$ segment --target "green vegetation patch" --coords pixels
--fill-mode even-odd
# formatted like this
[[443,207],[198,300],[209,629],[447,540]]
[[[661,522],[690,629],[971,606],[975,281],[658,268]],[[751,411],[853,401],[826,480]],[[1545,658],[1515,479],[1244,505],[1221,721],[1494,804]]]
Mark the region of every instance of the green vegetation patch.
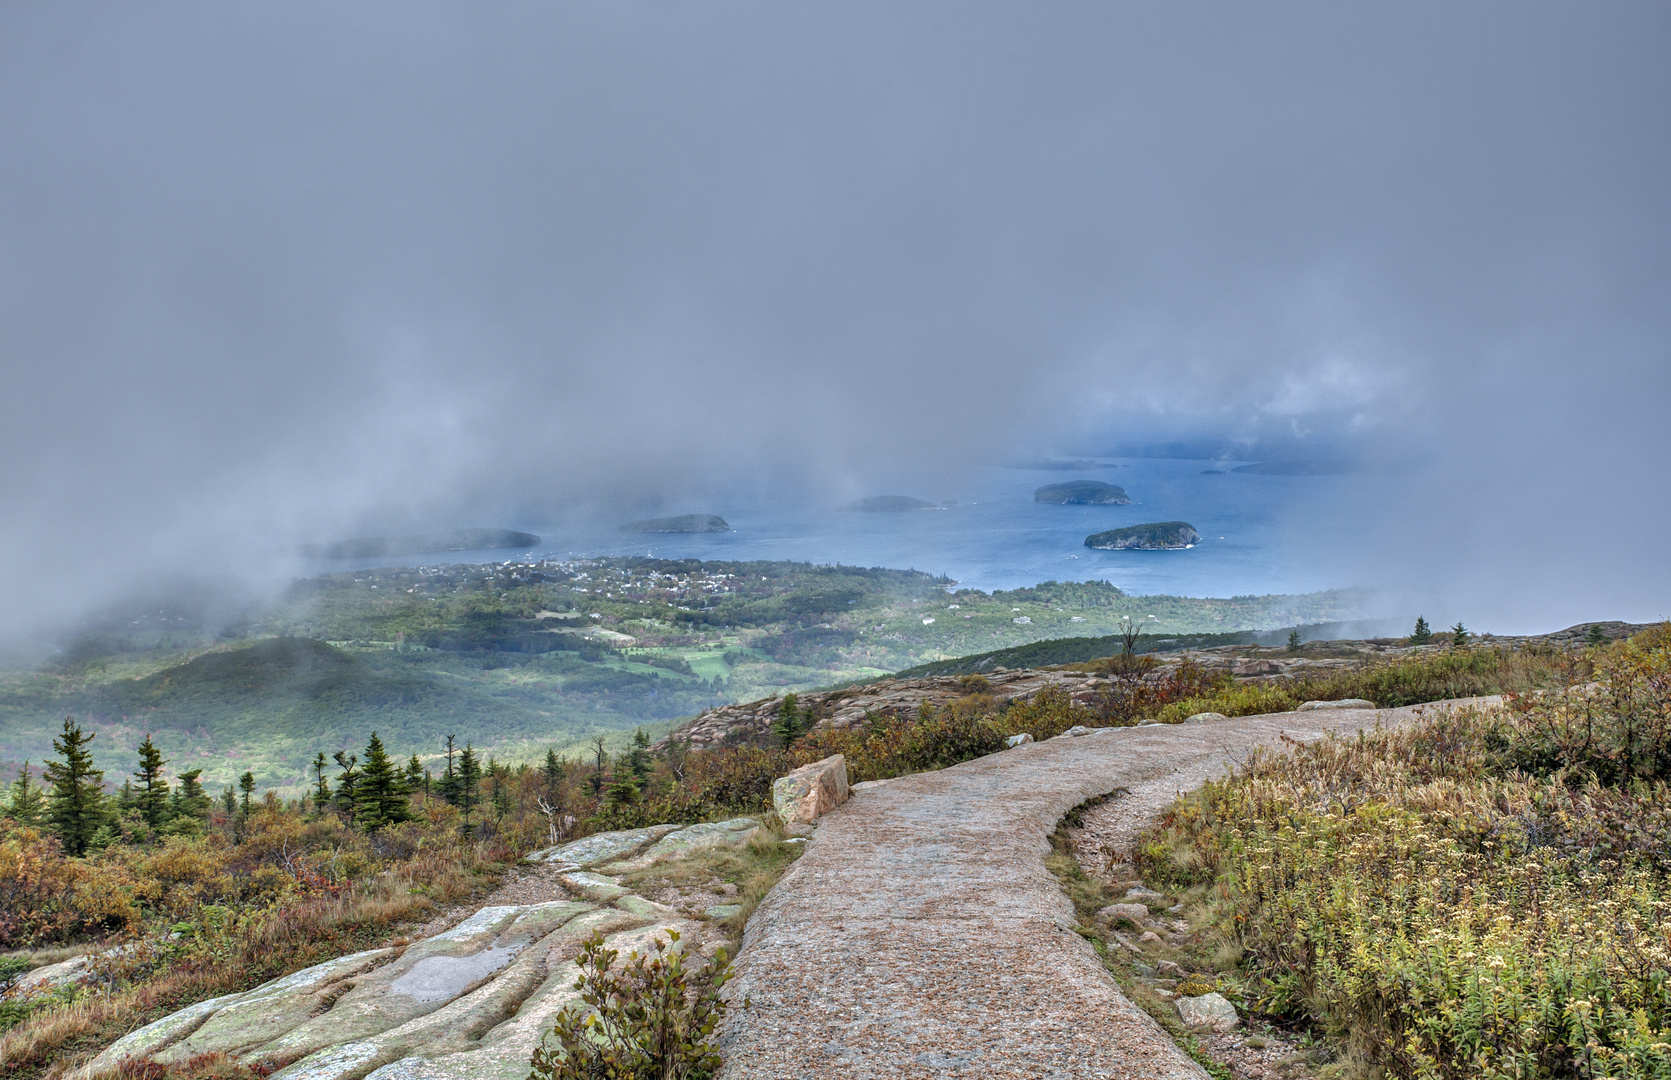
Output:
[[1432,714],[1400,729],[1258,755],[1240,772],[1176,803],[1137,850],[1144,878],[1198,891],[1226,946],[1243,954],[1244,1005],[1278,1022],[1308,1026],[1334,1039],[1359,1073],[1431,1078],[1660,1077],[1671,1072],[1671,687],[1671,625],[1589,654],[1595,672],[1574,670],[1575,690],[1514,698],[1507,708]]

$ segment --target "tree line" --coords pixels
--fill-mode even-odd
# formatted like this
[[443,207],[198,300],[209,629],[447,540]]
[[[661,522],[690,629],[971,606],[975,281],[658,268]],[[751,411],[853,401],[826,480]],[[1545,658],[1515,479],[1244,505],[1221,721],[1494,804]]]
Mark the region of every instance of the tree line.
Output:
[[[312,815],[334,814],[355,829],[370,834],[416,819],[422,802],[434,797],[457,809],[462,829],[490,829],[511,813],[538,812],[554,840],[572,832],[578,815],[600,814],[612,818],[631,811],[650,782],[653,766],[648,735],[639,729],[627,751],[611,756],[601,735],[593,740],[586,763],[565,761],[549,749],[536,778],[529,764],[513,766],[480,756],[468,741],[461,748],[456,735],[445,735],[439,776],[413,755],[403,764],[391,756],[375,730],[361,755],[340,750],[329,759],[321,750],[309,764],[308,794],[294,801],[293,808]],[[37,781],[27,761],[10,787],[3,812],[17,823],[42,829],[57,838],[65,854],[77,857],[126,839],[147,841],[200,834],[214,821],[222,823],[240,840],[255,809],[278,801],[273,791],[257,801],[255,776],[249,770],[214,796],[205,789],[199,767],[168,777],[167,761],[148,733],[137,749],[136,769],[112,792],[102,770],[95,767],[91,746],[96,734],[86,731],[68,716]]]

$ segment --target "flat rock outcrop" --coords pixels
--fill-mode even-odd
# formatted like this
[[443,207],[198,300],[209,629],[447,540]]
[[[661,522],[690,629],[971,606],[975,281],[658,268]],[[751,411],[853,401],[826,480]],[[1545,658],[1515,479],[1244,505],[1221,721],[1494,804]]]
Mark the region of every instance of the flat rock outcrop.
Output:
[[760,826],[751,818],[691,826],[670,825],[597,835],[536,853],[534,859],[560,869],[559,880],[577,899],[483,908],[452,928],[409,945],[355,953],[284,976],[247,991],[195,1004],[123,1037],[94,1059],[89,1072],[116,1068],[124,1059],[174,1064],[216,1052],[280,1080],[526,1080],[530,1055],[563,1009],[578,1002],[576,959],[586,938],[598,932],[622,955],[648,950],[654,940],[678,931],[681,949],[698,949],[717,943],[720,935],[709,925],[637,896],[604,870],[621,872],[716,845],[744,843]]

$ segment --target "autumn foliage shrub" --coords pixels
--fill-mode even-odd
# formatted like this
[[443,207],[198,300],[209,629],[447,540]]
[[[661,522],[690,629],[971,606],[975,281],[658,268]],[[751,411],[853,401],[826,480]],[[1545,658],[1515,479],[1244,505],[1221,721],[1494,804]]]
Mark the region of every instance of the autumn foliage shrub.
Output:
[[1514,697],[1505,708],[1436,713],[1402,728],[1258,755],[1239,773],[1175,804],[1134,852],[1141,870],[1159,882],[1203,888],[1206,911],[1244,959],[1245,1004],[1271,1017],[1320,1029],[1338,1039],[1363,1071],[1424,1080],[1586,1077],[1671,1076],[1671,776],[1663,754],[1671,710],[1671,633],[1662,628],[1593,655],[1596,683],[1567,691]]

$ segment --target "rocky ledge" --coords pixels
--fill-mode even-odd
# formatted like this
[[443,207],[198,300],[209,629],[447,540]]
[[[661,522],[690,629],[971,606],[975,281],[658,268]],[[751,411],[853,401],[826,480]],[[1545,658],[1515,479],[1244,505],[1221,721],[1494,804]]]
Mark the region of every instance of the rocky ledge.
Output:
[[[170,1065],[217,1052],[278,1080],[525,1080],[531,1054],[562,1010],[578,1002],[576,961],[584,941],[596,932],[623,955],[647,951],[654,940],[679,932],[678,948],[712,953],[723,941],[714,924],[654,903],[630,891],[616,875],[717,845],[740,845],[759,832],[756,820],[742,819],[683,827],[671,825],[592,836],[528,856],[558,869],[558,879],[574,898],[527,905],[485,907],[445,932],[408,945],[355,953],[284,976],[245,992],[200,1002],[128,1034],[106,1049],[88,1068],[93,1075],[150,1061]],[[729,917],[735,907],[715,907],[706,912],[711,919]]]

